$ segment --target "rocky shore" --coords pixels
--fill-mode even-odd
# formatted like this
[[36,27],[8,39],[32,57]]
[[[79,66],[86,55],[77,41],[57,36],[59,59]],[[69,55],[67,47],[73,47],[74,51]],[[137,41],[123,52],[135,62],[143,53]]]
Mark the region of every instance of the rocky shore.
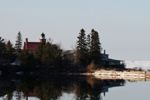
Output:
[[91,74],[93,75],[93,76],[98,79],[118,79],[133,80],[146,80],[150,79],[150,72],[146,71],[125,71],[127,70],[123,71],[109,70],[97,70]]

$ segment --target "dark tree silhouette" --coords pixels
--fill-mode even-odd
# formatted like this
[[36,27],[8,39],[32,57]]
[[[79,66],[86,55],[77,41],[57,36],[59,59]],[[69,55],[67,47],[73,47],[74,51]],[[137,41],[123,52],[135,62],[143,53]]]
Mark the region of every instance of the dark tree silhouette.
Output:
[[0,38],[0,58],[3,57],[4,57],[5,51],[5,45],[4,40],[1,36]]
[[8,61],[11,62],[11,61],[14,57],[14,53],[15,49],[13,47],[12,43],[9,41],[8,41],[5,46],[6,49],[5,56]]
[[88,54],[86,55],[88,55],[87,60],[88,58],[88,64],[92,63],[91,62],[91,35],[89,34],[88,33],[86,41],[87,43]]
[[15,43],[15,48],[17,52],[21,51],[22,45],[22,37],[21,32],[18,32],[17,36],[16,45]]
[[101,50],[101,44],[99,39],[99,35],[98,32],[93,29],[91,31],[91,48],[90,49],[92,62],[93,60],[95,63],[99,63]]
[[78,38],[77,42],[76,53],[76,62],[79,64],[86,65],[87,63],[87,55],[88,51],[87,46],[86,37],[85,30],[83,29],[81,29],[78,37],[76,38]]
[[61,62],[62,56],[62,49],[60,49],[60,47],[58,45],[50,43],[51,42],[48,42],[45,44],[42,43],[39,47],[35,55],[36,58],[40,65],[41,64],[47,66],[59,64]]

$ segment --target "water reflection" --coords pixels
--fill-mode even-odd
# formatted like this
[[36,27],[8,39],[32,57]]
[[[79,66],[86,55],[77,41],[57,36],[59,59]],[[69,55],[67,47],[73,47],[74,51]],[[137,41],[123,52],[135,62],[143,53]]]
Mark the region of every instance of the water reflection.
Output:
[[[62,94],[64,93],[73,94],[75,95],[74,99],[77,100],[87,100],[85,99],[94,100],[102,100],[102,95],[104,95],[108,92],[109,88],[118,86],[122,86],[126,83],[125,82],[124,80],[97,80],[92,77],[80,76],[70,76],[62,75],[60,76],[53,76],[49,78],[25,78],[21,80],[18,79],[18,80],[13,79],[9,80],[1,80],[0,83],[0,96],[4,98],[6,98],[6,100],[10,100],[13,98],[15,98],[17,100],[21,100],[21,98],[28,100],[28,97],[36,97],[40,99],[41,100],[56,100],[64,95]],[[66,100],[65,98],[64,100]]]

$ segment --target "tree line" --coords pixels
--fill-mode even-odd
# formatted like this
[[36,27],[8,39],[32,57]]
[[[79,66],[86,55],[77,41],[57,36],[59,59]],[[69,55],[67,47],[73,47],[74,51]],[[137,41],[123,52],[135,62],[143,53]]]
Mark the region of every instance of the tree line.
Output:
[[[66,66],[65,57],[64,59],[63,54],[64,50],[61,49],[59,45],[55,44],[50,41],[42,42],[39,46],[35,53],[33,53],[27,50],[22,49],[22,36],[21,32],[18,32],[16,40],[15,47],[10,41],[6,42],[1,36],[0,39],[0,60],[1,64],[8,64],[8,65],[16,60],[18,60],[21,62],[21,66],[31,67],[36,66],[41,66],[45,67],[56,68],[58,67],[59,69],[63,68],[65,68],[61,66]],[[91,31],[89,34],[86,34],[84,29],[81,29],[77,38],[76,48],[74,54],[75,52],[75,58],[74,65],[86,66],[92,62],[96,64],[99,64],[100,60],[100,56],[102,48],[101,49],[101,44],[99,38],[99,33],[93,29]]]

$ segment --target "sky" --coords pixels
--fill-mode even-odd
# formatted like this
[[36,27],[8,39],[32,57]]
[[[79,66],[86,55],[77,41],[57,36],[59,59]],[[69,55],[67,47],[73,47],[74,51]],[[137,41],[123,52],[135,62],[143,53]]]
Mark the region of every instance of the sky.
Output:
[[81,28],[84,28],[88,35],[93,28],[98,31],[103,50],[105,49],[108,54],[110,54],[111,59],[112,58],[126,60],[150,60],[150,44],[149,46],[150,40],[150,8],[149,3],[150,5],[150,0],[0,0],[0,36],[6,40],[10,40],[15,43],[17,33],[20,31],[22,35],[24,41],[27,36],[29,39],[29,41],[39,41],[40,35],[43,31],[45,33],[47,38],[52,38],[53,42],[59,44],[62,48],[66,50],[75,48],[78,34]]

